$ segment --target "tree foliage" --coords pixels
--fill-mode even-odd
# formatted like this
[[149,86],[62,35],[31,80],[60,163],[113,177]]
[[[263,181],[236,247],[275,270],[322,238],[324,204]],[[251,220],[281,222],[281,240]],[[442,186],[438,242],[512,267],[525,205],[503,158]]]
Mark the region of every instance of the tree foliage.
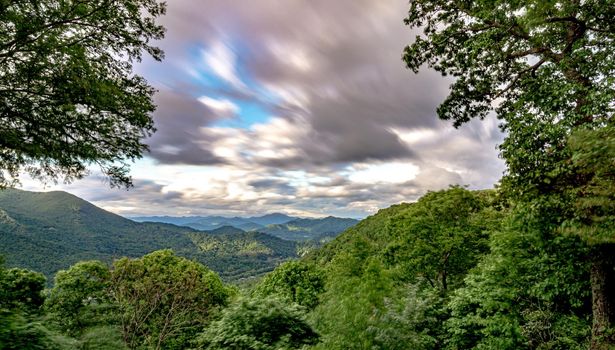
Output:
[[596,130],[581,129],[571,135],[568,146],[572,154],[571,161],[583,182],[570,190],[575,199],[574,206],[575,216],[567,222],[563,231],[578,234],[591,245],[600,244],[615,244],[615,124]]
[[404,62],[416,72],[424,64],[456,78],[449,95],[437,111],[441,118],[453,121],[457,127],[473,118],[483,118],[494,109],[509,137],[500,148],[508,166],[508,180],[515,185],[514,190],[530,196],[552,190],[553,183],[563,170],[560,161],[567,158],[565,143],[572,128],[584,124],[596,127],[612,118],[614,107],[612,103],[615,93],[614,68],[615,27],[610,19],[615,15],[615,6],[607,1],[531,1],[413,1],[406,22],[410,26],[423,28],[423,33],[404,51]]
[[545,241],[541,225],[545,217],[526,206],[520,206],[504,219],[501,229],[492,233],[490,243],[490,251],[466,277],[462,287],[454,291],[448,304],[451,314],[445,324],[447,349],[587,349],[591,325],[588,319],[591,308],[589,276],[589,265],[586,259],[587,249],[578,237],[555,235]]
[[165,12],[165,4],[155,0],[35,1],[20,0],[12,1],[2,0],[0,4],[0,187],[15,184],[21,170],[42,180],[55,180],[62,176],[67,181],[82,177],[87,171],[87,165],[95,163],[109,177],[111,185],[130,186],[127,160],[138,159],[147,148],[140,140],[155,131],[150,114],[155,108],[152,101],[153,90],[142,77],[132,73],[133,62],[141,59],[144,51],[159,61],[163,56],[162,51],[151,44],[152,40],[163,38],[164,29],[154,21]]
[[41,273],[19,268],[12,268],[3,271],[2,276],[0,276],[0,308],[11,309],[16,309],[26,313],[38,313],[44,301],[43,291],[45,287],[46,279]]
[[198,348],[212,350],[255,350],[300,349],[305,345],[312,345],[318,342],[318,336],[305,320],[304,309],[295,304],[287,305],[286,301],[273,298],[264,298],[255,299],[241,299],[222,311],[221,316],[207,327],[197,340]]
[[124,258],[116,261],[113,266],[110,295],[113,301],[121,311],[120,318],[124,340],[130,348],[141,346],[170,349],[184,349],[190,336],[195,334],[209,319],[213,312],[226,304],[231,292],[215,273],[199,263],[174,255],[171,250],[160,250],[138,259]]
[[446,292],[450,285],[458,285],[468,270],[477,264],[479,257],[487,251],[488,233],[495,220],[489,217],[484,210],[486,203],[482,203],[477,194],[460,187],[452,187],[447,190],[427,193],[405,211],[390,219],[389,227],[395,239],[388,249],[387,256],[391,263],[398,264],[404,271],[404,275],[411,279],[419,277],[427,281],[432,286]]
[[114,309],[108,295],[108,289],[110,285],[111,273],[107,265],[99,261],[82,261],[72,266],[67,270],[60,271],[56,274],[54,284],[45,303],[46,309],[62,331],[72,336],[80,336],[86,329],[101,323],[107,324],[114,317]]
[[514,200],[536,208],[545,214],[545,223],[540,223],[543,237],[552,237],[553,231],[565,231],[578,234],[589,243],[599,243],[590,251],[593,300],[593,336],[592,349],[604,349],[615,345],[615,337],[607,329],[615,327],[615,284],[607,281],[615,280],[615,249],[613,232],[607,228],[613,201],[602,194],[609,189],[609,175],[603,169],[612,167],[612,161],[597,160],[580,167],[590,154],[599,149],[608,150],[607,141],[601,145],[591,139],[610,129],[615,108],[615,26],[611,20],[615,15],[615,5],[610,1],[473,1],[469,2],[420,0],[411,2],[406,24],[424,30],[404,52],[404,62],[416,73],[423,63],[455,79],[448,96],[438,109],[439,118],[450,120],[457,127],[475,117],[484,118],[493,110],[507,136],[500,148],[508,168],[502,182],[504,192]]
[[290,302],[295,303],[310,309],[314,308],[319,303],[319,296],[324,290],[324,273],[315,266],[304,262],[296,261],[289,261],[279,266],[272,272],[265,276],[263,280],[256,288],[254,295],[258,297],[265,297],[274,295]]

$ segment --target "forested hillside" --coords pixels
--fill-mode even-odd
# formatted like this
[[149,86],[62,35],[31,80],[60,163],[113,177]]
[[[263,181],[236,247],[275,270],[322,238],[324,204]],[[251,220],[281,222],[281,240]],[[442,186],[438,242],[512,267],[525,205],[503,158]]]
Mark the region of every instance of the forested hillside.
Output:
[[[166,320],[148,317],[141,325],[130,323],[142,310],[134,304],[138,299],[151,304],[155,312],[171,312],[168,305],[157,303],[150,291],[161,290],[170,300],[185,300],[185,311],[172,312],[174,323],[200,308],[208,316],[196,319],[184,333],[164,334],[164,348],[181,349],[190,346],[206,349],[223,349],[235,344],[241,349],[277,348],[350,349],[470,349],[585,349],[589,345],[591,330],[591,300],[587,249],[576,236],[561,236],[544,245],[540,232],[544,219],[533,217],[527,208],[513,204],[497,190],[469,191],[460,187],[428,193],[417,202],[395,205],[367,218],[326,245],[301,259],[284,263],[252,287],[238,292],[236,288],[222,285],[206,267],[175,256],[169,251],[159,251],[140,258],[116,260],[111,267],[103,262],[80,262],[56,275],[54,289],[41,295],[45,280],[42,275],[18,269],[2,269],[5,292],[10,293],[5,308],[17,315],[5,336],[22,337],[25,328],[47,347],[72,348],[91,342],[103,332],[106,338],[100,342],[119,348],[149,346],[151,334],[162,335]],[[214,234],[193,232],[188,235],[203,253],[209,252],[207,264],[233,264],[236,258],[267,255],[272,248],[268,239],[236,240],[232,236],[243,234],[239,229],[225,228]],[[217,307],[200,304],[209,298],[209,288],[198,293],[190,280],[191,271],[200,271],[218,286]],[[44,328],[35,327],[31,317],[47,314]],[[81,300],[99,300],[84,305]],[[35,313],[20,313],[28,307]]]
[[[167,129],[142,165],[136,162],[149,147],[144,140],[154,132],[155,89],[132,68],[146,54],[159,61],[165,54],[152,44],[166,32],[156,19],[166,13],[166,3],[156,0],[90,1],[0,1],[0,350],[166,349],[245,350],[615,350],[615,5],[612,0],[478,1],[411,0],[400,16],[390,4],[378,1],[345,1],[273,2],[235,8],[227,0],[196,9],[178,6],[166,23],[180,30],[168,41],[198,58],[174,55],[174,68],[154,74],[162,90],[155,100],[164,108],[155,117]],[[195,204],[214,198],[216,210],[233,212],[261,203],[274,210],[299,201],[293,212],[359,212],[394,199],[408,201],[381,210],[359,222],[335,218],[290,220],[285,214],[251,218],[202,218],[195,226],[216,228],[209,232],[170,223],[189,224],[192,219],[163,217],[171,223],[135,222],[106,211],[65,192],[36,193],[11,189],[27,174],[35,180],[71,182],[96,170],[113,186],[132,187],[129,168],[133,164],[162,173],[135,182],[176,204],[190,196]],[[379,46],[392,35],[410,41],[401,54],[404,66],[416,74],[432,70],[442,75],[449,89],[425,79],[413,85],[396,85],[400,71],[386,66],[401,46]],[[493,189],[473,190],[483,185],[481,146],[496,144],[506,169]],[[448,129],[429,118],[434,113],[466,136],[448,144]],[[388,31],[380,20],[403,19],[410,31]],[[199,23],[185,21],[211,10],[217,17]],[[430,98],[445,91],[449,94],[432,106]],[[186,186],[202,175],[207,186]],[[485,118],[496,124],[479,129]],[[490,140],[468,146],[472,138]],[[149,59],[139,69],[152,70]]]
[[[0,191],[0,253],[5,257],[7,265],[27,268],[44,273],[50,279],[59,269],[64,269],[81,260],[101,260],[108,263],[120,257],[138,257],[159,249],[173,249],[178,255],[188,257],[205,263],[225,278],[232,279],[254,276],[271,270],[280,262],[296,256],[294,243],[264,234],[247,233],[242,231],[226,234],[201,232],[190,228],[161,223],[138,223],[103,210],[79,198],[65,192],[51,192],[39,193],[8,189]],[[218,249],[205,249],[204,241],[215,241]],[[245,247],[263,247],[248,254]]]
[[540,228],[544,223],[522,207],[513,205],[497,191],[468,191],[456,186],[448,190],[429,193],[416,203],[395,205],[367,218],[300,262],[287,264],[267,276],[254,292],[255,296],[274,295],[301,304],[307,301],[310,306],[307,316],[311,324],[321,337],[316,349],[585,349],[589,346],[591,330],[591,300],[587,251],[577,237],[559,237],[547,244],[542,243]]
[[282,224],[271,224],[257,230],[283,239],[297,241],[306,241],[313,240],[318,241],[323,239],[336,237],[340,233],[356,224],[358,220],[347,218],[339,218],[330,216],[325,218],[315,219],[298,218]]

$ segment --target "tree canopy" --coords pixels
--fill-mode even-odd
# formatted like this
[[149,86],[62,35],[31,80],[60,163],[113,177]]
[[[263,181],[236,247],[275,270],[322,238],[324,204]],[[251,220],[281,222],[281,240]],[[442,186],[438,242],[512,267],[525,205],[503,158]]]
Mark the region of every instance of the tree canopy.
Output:
[[199,337],[196,342],[199,349],[218,350],[216,349],[245,350],[303,349],[305,345],[311,345],[318,342],[319,336],[305,320],[303,309],[296,304],[286,305],[285,301],[272,298],[261,298],[257,299],[241,299],[221,312],[220,317],[209,325]]
[[152,348],[179,349],[186,348],[185,337],[195,334],[218,308],[226,305],[228,299],[232,292],[229,288],[225,287],[217,274],[197,262],[176,256],[171,250],[159,250],[146,255],[138,259],[125,258],[115,261],[111,278],[111,299],[122,311],[120,316],[123,335],[129,347],[133,348],[143,344]]
[[26,172],[35,178],[54,181],[61,178],[67,181],[85,176],[88,165],[96,164],[109,179],[111,185],[130,186],[129,161],[139,158],[148,147],[140,140],[155,131],[150,113],[155,109],[152,99],[154,91],[143,78],[133,73],[133,62],[141,60],[144,51],[159,61],[163,56],[162,51],[151,44],[152,40],[163,38],[164,28],[154,20],[165,13],[165,4],[156,0],[137,0],[115,1],[104,0],[84,1],[71,0],[55,1],[2,0],[0,4],[0,187],[16,183],[21,172]]
[[446,291],[450,284],[454,285],[459,283],[470,268],[476,265],[478,258],[487,251],[488,237],[491,222],[486,207],[477,194],[460,187],[451,187],[451,189],[428,193],[402,213],[392,219],[389,225],[396,240],[389,245],[387,255],[404,269],[406,277],[422,277],[433,287]]
[[[615,336],[606,336],[608,328],[615,326],[615,285],[603,282],[615,279],[615,233],[603,228],[612,214],[613,197],[603,195],[611,188],[608,184],[612,176],[603,169],[612,167],[613,149],[605,143],[597,144],[592,139],[612,127],[615,108],[615,26],[612,20],[615,15],[615,4],[611,1],[498,1],[436,1],[420,0],[411,2],[406,24],[423,30],[405,50],[403,58],[408,67],[417,72],[424,63],[445,75],[452,75],[455,79],[448,96],[437,111],[440,118],[452,121],[456,128],[474,118],[483,118],[494,111],[507,135],[499,149],[508,166],[502,182],[502,187],[506,194],[520,205],[525,205],[544,219],[541,224],[543,237],[550,237],[555,230],[576,233],[587,243],[596,245],[591,252],[594,323],[592,349],[601,349],[615,344]],[[604,152],[607,161],[599,157],[589,163],[587,157],[598,150]]]

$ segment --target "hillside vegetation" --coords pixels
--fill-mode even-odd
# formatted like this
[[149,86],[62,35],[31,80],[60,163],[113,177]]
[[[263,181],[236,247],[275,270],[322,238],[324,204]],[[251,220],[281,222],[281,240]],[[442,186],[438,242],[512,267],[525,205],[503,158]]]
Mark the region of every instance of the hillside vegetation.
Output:
[[[588,249],[577,236],[560,236],[545,242],[542,233],[544,218],[535,216],[532,208],[514,204],[497,191],[469,191],[459,186],[447,190],[430,192],[414,203],[404,203],[381,210],[343,233],[320,249],[314,250],[302,258],[284,263],[245,290],[223,285],[216,274],[208,269],[225,267],[227,276],[241,276],[240,259],[259,261],[266,267],[275,248],[279,256],[288,257],[293,253],[293,242],[286,241],[287,247],[277,243],[278,238],[259,233],[246,233],[234,227],[223,227],[214,232],[187,231],[184,236],[197,251],[194,256],[207,266],[180,257],[169,250],[157,251],[140,257],[117,260],[112,264],[94,261],[79,262],[56,274],[53,290],[44,294],[45,277],[38,273],[21,269],[0,269],[0,281],[3,293],[4,331],[0,333],[0,344],[40,344],[35,348],[78,349],[92,345],[95,339],[109,348],[156,348],[151,338],[157,336],[164,349],[198,348],[203,349],[451,349],[587,349],[591,333],[591,298],[589,282],[589,263],[585,258]],[[14,225],[20,218],[14,206],[7,209],[3,219],[6,225]]]
[[[205,263],[226,279],[235,279],[257,275],[271,270],[280,262],[296,256],[294,243],[264,234],[248,233],[238,230],[231,234],[208,233],[164,223],[138,223],[108,212],[66,192],[51,192],[39,193],[8,189],[0,191],[0,254],[5,257],[7,265],[26,268],[42,272],[50,279],[59,270],[64,269],[79,261],[96,259],[109,263],[115,259],[123,257],[139,257],[156,250],[170,248],[178,254]],[[216,242],[217,249],[202,249],[205,241]],[[261,247],[247,254],[247,249]]]

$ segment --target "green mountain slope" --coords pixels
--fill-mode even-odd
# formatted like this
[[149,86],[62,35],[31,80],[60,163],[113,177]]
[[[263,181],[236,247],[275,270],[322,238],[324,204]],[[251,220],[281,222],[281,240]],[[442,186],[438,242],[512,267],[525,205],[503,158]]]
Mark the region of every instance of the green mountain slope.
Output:
[[257,230],[283,239],[297,241],[320,240],[326,237],[335,237],[340,233],[356,224],[358,220],[347,218],[340,218],[329,216],[329,217],[317,219],[310,219],[306,218],[293,220],[286,223],[269,225],[263,228]]
[[[101,209],[67,192],[50,192],[38,193],[10,189],[0,191],[0,254],[6,258],[7,265],[23,267],[42,272],[49,278],[57,271],[82,260],[98,259],[109,262],[121,256],[138,257],[158,249],[171,248],[179,255],[195,259],[208,265],[223,277],[229,279],[250,276],[273,269],[277,263],[294,256],[294,246],[292,242],[288,242],[272,237],[242,232],[230,234],[209,233],[163,223],[137,223]],[[201,242],[215,236],[223,250],[214,252],[200,248]],[[245,246],[244,250],[253,247],[267,246],[267,250],[261,249],[247,255],[242,252],[227,247]],[[218,261],[234,261],[233,265],[223,264]]]
[[216,234],[200,232],[189,233],[190,237],[199,250],[199,260],[216,271],[221,271],[221,276],[228,280],[236,280],[252,276],[256,276],[270,271],[282,261],[296,257],[296,243],[258,232],[244,232],[233,228],[234,232],[228,229],[222,230],[218,229]]

